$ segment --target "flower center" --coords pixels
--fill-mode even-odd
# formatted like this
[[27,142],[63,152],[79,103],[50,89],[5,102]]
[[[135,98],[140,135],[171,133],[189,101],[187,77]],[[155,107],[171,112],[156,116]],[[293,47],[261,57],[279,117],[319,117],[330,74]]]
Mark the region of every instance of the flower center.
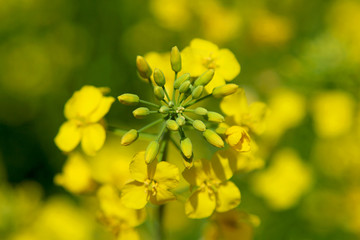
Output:
[[144,183],[146,188],[146,192],[152,194],[154,197],[157,193],[157,190],[158,184],[155,180],[147,179]]

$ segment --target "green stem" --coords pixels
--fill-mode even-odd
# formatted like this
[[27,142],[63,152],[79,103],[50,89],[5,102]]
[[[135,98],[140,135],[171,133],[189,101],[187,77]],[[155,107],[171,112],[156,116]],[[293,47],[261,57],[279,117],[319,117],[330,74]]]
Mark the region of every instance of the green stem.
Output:
[[155,108],[160,108],[160,106],[156,104],[143,100],[140,99],[139,102],[145,104],[149,105],[150,106],[157,107]]
[[164,86],[162,87],[166,96],[168,100],[168,101],[172,101],[171,100],[169,96],[165,87]]
[[[173,92],[172,101],[175,102],[175,91],[176,91],[174,86],[173,88]],[[178,73],[176,72],[175,71],[175,76],[174,83],[174,85],[177,78]]]
[[207,95],[194,101],[188,103],[183,107],[188,107],[197,103],[211,96],[212,96],[212,94],[208,94],[210,95]]
[[183,115],[185,118],[186,119],[191,123],[194,121],[193,119],[184,114]]
[[139,133],[157,124],[165,120],[161,118],[162,119],[159,119],[145,126],[138,130]]

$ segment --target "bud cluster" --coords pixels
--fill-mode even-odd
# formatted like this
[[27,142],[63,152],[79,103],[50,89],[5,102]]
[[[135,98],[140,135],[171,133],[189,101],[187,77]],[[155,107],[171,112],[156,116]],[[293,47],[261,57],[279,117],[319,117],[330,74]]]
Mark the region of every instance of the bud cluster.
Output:
[[[224,117],[220,114],[216,112],[208,110],[202,107],[192,108],[193,105],[211,96],[218,98],[224,97],[235,93],[238,88],[237,84],[227,84],[214,88],[212,93],[207,93],[204,88],[213,78],[215,73],[213,69],[208,70],[196,78],[191,77],[189,73],[178,74],[182,70],[181,55],[177,47],[171,48],[170,60],[171,66],[175,74],[172,97],[170,97],[165,87],[166,80],[163,72],[156,67],[153,71],[143,56],[138,56],[136,60],[137,71],[141,77],[148,80],[151,85],[155,98],[160,102],[156,103],[149,102],[141,99],[135,94],[126,93],[119,96],[118,99],[122,104],[134,106],[141,104],[147,105],[136,108],[133,112],[134,117],[140,119],[144,118],[152,114],[159,114],[159,119],[138,130],[132,129],[123,135],[121,142],[122,145],[128,145],[135,141],[141,132],[157,124],[162,123],[162,127],[156,139],[149,144],[145,153],[145,160],[148,164],[155,159],[161,148],[163,141],[172,140],[181,151],[184,161],[185,166],[189,168],[192,166],[193,150],[193,146],[190,138],[186,137],[185,130],[192,128],[200,132],[207,141],[214,146],[220,148],[224,147],[224,141],[215,131],[209,128],[209,123],[213,123],[218,124],[224,122]],[[177,143],[172,137],[172,132],[177,132],[180,137],[180,143]],[[190,114],[195,115],[190,117]]]

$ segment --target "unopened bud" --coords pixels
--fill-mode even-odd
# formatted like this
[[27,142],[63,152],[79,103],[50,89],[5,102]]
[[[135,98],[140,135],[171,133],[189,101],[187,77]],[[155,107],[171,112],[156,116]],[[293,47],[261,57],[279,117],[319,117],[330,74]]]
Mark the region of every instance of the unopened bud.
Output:
[[148,146],[145,153],[145,162],[148,163],[152,162],[156,157],[158,153],[159,149],[159,143],[156,141],[152,141]]
[[213,69],[210,69],[208,70],[201,75],[195,80],[194,85],[195,86],[203,85],[204,86],[208,84],[212,79],[214,75],[214,73],[215,73]]
[[166,123],[166,125],[169,130],[176,131],[179,129],[179,125],[175,122],[177,121],[171,120],[167,120]]
[[203,116],[207,115],[208,111],[208,110],[202,107],[197,107],[194,111],[194,113],[199,115]]
[[138,138],[138,134],[137,130],[133,129],[130,130],[123,135],[121,139],[121,145],[125,146],[129,145],[134,142]]
[[140,76],[146,79],[150,78],[151,74],[152,76],[152,71],[149,65],[145,59],[145,58],[141,56],[137,56],[136,60],[136,64],[138,72],[139,72]]
[[225,123],[220,123],[216,129],[217,130],[215,130],[217,134],[223,135],[227,132],[225,131],[230,127]]
[[123,94],[119,96],[118,95],[118,99],[122,104],[127,105],[136,105],[138,104],[140,100],[138,96],[134,94],[130,94],[126,93],[127,94]]
[[161,87],[165,85],[166,81],[165,82],[165,77],[163,73],[160,69],[156,68],[154,70],[154,80],[158,86],[162,86]]
[[191,83],[188,79],[187,81],[183,82],[180,87],[179,90],[180,93],[186,93],[184,92],[188,91],[189,88]]
[[150,114],[150,110],[148,108],[144,107],[140,107],[136,109],[132,112],[134,117],[140,119],[141,119],[149,115]]
[[181,86],[182,83],[188,80],[190,80],[190,74],[188,73],[186,73],[182,75],[175,80],[174,84],[174,88],[177,89]]
[[182,67],[181,64],[181,55],[178,48],[175,46],[171,49],[170,58],[171,64],[173,71],[178,72],[180,72]]
[[219,123],[224,122],[225,119],[224,118],[222,115],[216,112],[209,111],[207,114],[206,119],[211,122]]
[[212,130],[208,129],[203,132],[203,134],[204,138],[211,144],[216,147],[220,148],[224,147],[224,143],[221,137],[215,132]]
[[183,116],[179,116],[176,120],[176,121],[179,126],[181,126],[185,125],[186,121],[184,117]]
[[181,140],[181,150],[184,156],[188,159],[190,159],[192,156],[192,144],[190,139],[188,138],[183,139],[185,140]]
[[199,131],[204,132],[206,129],[206,125],[200,120],[194,120],[192,125],[193,125],[194,128]]
[[154,86],[154,93],[155,97],[159,100],[163,100],[165,95],[163,88],[158,86]]
[[169,110],[169,107],[168,107],[164,105],[160,107],[159,111],[160,113],[164,113],[164,114],[169,112],[170,108]]
[[234,84],[226,84],[221,86],[220,86],[213,89],[212,95],[216,98],[221,98],[232,94],[236,92],[238,88],[238,85]]
[[200,97],[203,92],[204,87],[201,85],[196,87],[195,87],[193,91],[192,92],[192,98],[194,99],[198,99]]

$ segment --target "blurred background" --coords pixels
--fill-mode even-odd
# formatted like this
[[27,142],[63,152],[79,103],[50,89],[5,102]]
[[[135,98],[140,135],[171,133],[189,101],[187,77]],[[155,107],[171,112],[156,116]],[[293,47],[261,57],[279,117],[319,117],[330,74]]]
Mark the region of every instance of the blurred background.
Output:
[[[54,176],[60,172],[66,158],[56,147],[53,140],[60,125],[64,122],[63,107],[72,94],[84,85],[106,86],[111,89],[110,95],[117,96],[124,92],[143,93],[145,85],[136,76],[135,57],[150,52],[166,53],[176,44],[182,50],[194,38],[202,38],[213,42],[221,48],[229,48],[236,56],[242,68],[241,73],[234,81],[246,90],[249,103],[256,101],[266,102],[271,112],[267,123],[268,129],[257,141],[265,164],[262,169],[237,175],[234,180],[242,192],[242,202],[239,208],[259,217],[261,224],[243,238],[296,240],[305,239],[347,240],[360,239],[360,0],[315,0],[311,1],[291,0],[278,1],[272,0],[241,1],[233,0],[135,0],[131,1],[111,0],[106,1],[34,0],[0,0],[0,239],[112,239],[95,221],[94,199],[74,196],[53,183]],[[170,231],[174,233],[170,239],[198,239],[201,233],[197,229],[204,221],[177,221],[169,219]],[[115,103],[107,118],[109,123],[126,126],[132,117],[129,108]]]

